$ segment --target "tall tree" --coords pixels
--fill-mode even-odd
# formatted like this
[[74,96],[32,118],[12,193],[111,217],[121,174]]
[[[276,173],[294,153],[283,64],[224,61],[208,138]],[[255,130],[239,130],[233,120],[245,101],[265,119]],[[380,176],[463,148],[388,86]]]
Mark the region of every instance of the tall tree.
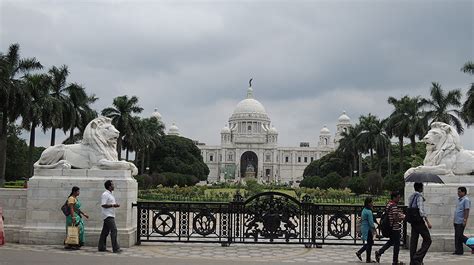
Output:
[[44,126],[47,122],[52,112],[53,112],[54,100],[49,93],[49,79],[47,75],[43,74],[35,74],[31,75],[27,75],[24,81],[24,85],[29,99],[29,103],[25,105],[26,109],[22,116],[22,127],[30,131],[30,137],[28,155],[28,170],[29,176],[33,176],[33,163],[32,159],[35,146],[35,131],[38,126],[43,126],[43,131],[46,131],[46,127]]
[[[474,83],[471,83],[471,88],[467,91],[466,96],[466,100],[463,104],[461,111],[462,113],[462,117],[465,123],[469,126],[474,124]],[[466,73],[471,74],[469,75],[474,75],[474,62],[470,61],[466,63],[465,64],[461,70]]]
[[26,96],[21,85],[21,78],[30,71],[42,68],[42,65],[34,58],[20,58],[20,48],[18,44],[12,44],[6,54],[0,52],[0,116],[1,120],[0,125],[0,187],[4,187],[5,177],[7,141],[7,136],[8,124],[15,121],[20,114],[24,105],[24,101]]
[[387,149],[389,148],[390,142],[389,138],[385,131],[385,127],[384,122],[380,121],[377,117],[369,113],[367,116],[361,116],[359,120],[361,131],[358,137],[358,144],[360,149],[370,152],[371,158],[371,166],[374,170],[374,150],[376,154],[379,161],[379,165],[378,170],[380,174],[381,168],[381,160],[387,153]]
[[[339,143],[338,151],[346,154],[351,157],[352,161],[351,170],[351,175],[353,175],[355,170],[357,169],[359,154],[359,147],[357,143],[358,136],[361,131],[360,126],[357,125],[353,127],[350,127],[348,131],[346,131],[342,132],[342,137]],[[359,167],[358,171],[360,172],[361,170]]]
[[81,128],[86,126],[89,121],[86,119],[93,110],[90,108],[90,104],[94,103],[97,99],[95,95],[89,96],[87,94],[84,87],[75,83],[73,83],[66,87],[66,91],[68,96],[67,101],[68,111],[67,109],[66,116],[69,118],[64,122],[65,128],[69,129],[69,136],[66,142],[70,144],[75,143],[74,138],[74,130],[77,128]]
[[131,133],[132,114],[139,113],[143,110],[138,104],[138,99],[135,95],[130,98],[126,95],[114,98],[113,103],[113,107],[109,107],[102,110],[102,115],[106,116],[112,119],[112,122],[119,131],[119,137],[117,140],[117,151],[119,159],[121,158],[121,154],[122,146],[123,136]]
[[430,108],[426,113],[426,117],[431,123],[436,122],[442,122],[453,125],[460,134],[464,130],[461,122],[458,117],[462,116],[458,109],[461,105],[460,101],[461,97],[461,91],[458,89],[452,90],[445,93],[439,84],[433,81],[432,86],[430,91],[431,99],[422,99],[422,106]]
[[421,138],[423,137],[427,129],[427,122],[425,118],[425,114],[422,110],[422,100],[418,97],[411,97],[405,96],[400,99],[396,99],[392,97],[389,97],[388,102],[394,106],[394,110],[387,120],[387,126],[390,126],[394,135],[398,138],[401,157],[399,166],[400,172],[404,172],[403,165],[403,138],[407,136],[410,140],[412,156],[416,154],[416,137]]
[[51,81],[51,95],[55,100],[55,104],[54,108],[55,110],[50,117],[50,121],[48,125],[51,129],[51,140],[50,144],[51,146],[55,145],[56,131],[57,128],[65,128],[65,116],[69,108],[69,100],[67,92],[67,78],[69,74],[68,68],[66,65],[62,65],[62,66],[58,68],[54,66],[48,71]]

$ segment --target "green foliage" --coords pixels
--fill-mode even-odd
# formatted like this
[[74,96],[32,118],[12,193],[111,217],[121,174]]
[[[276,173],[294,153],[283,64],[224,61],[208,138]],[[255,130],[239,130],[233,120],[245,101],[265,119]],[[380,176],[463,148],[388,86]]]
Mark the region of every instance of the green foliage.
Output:
[[342,188],[342,177],[336,172],[330,172],[324,179],[323,184],[324,186],[322,187],[327,189],[331,188],[335,189]]
[[139,189],[146,189],[155,188],[158,186],[170,187],[177,186],[181,187],[188,186],[192,186],[196,184],[199,180],[195,177],[191,175],[182,174],[178,173],[166,172],[151,175],[140,175],[135,177],[138,183]]
[[306,176],[308,177],[304,177],[300,184],[300,187],[313,188],[318,188],[322,186],[322,182],[323,182],[322,178],[318,176]]
[[255,195],[264,191],[264,185],[259,184],[256,180],[252,179],[248,179],[245,184],[245,188],[247,192],[246,195],[250,197],[251,196]]
[[383,188],[388,191],[401,191],[401,193],[404,189],[405,184],[403,176],[403,174],[398,174],[394,175],[390,175],[386,176],[383,180]]
[[303,176],[325,176],[332,172],[337,172],[341,176],[347,175],[350,170],[350,163],[351,162],[347,163],[341,154],[336,152],[332,152],[324,156],[319,159],[312,162],[306,167],[304,171]]
[[366,174],[367,186],[367,191],[371,194],[381,194],[382,190],[382,177],[378,172],[374,171],[371,171]]
[[348,188],[353,192],[356,194],[362,194],[366,192],[367,190],[367,186],[366,179],[365,179],[361,177],[357,176],[352,178],[348,181]]
[[209,169],[203,161],[200,150],[198,148],[191,140],[183,137],[171,135],[167,135],[162,138],[161,144],[152,152],[150,159],[150,170],[154,173],[171,172],[194,176],[200,180],[206,180],[209,173]]

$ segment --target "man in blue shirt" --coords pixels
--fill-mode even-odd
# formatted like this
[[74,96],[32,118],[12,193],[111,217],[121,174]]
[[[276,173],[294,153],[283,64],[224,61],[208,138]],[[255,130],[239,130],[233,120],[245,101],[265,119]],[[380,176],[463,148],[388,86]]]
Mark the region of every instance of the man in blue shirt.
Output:
[[463,255],[463,243],[466,237],[463,235],[465,227],[467,223],[471,203],[469,199],[466,195],[468,190],[464,187],[458,187],[458,199],[454,215],[455,243],[455,250],[454,255]]

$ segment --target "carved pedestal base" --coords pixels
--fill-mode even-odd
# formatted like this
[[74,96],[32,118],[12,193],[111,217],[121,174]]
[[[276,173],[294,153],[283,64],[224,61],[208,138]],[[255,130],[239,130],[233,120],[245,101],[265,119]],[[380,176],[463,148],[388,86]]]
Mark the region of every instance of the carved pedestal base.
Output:
[[[454,229],[453,224],[455,207],[458,199],[457,192],[458,187],[465,186],[468,192],[468,196],[472,201],[474,198],[471,194],[474,194],[474,176],[440,176],[445,184],[438,184],[428,183],[424,185],[425,210],[433,227],[430,231],[432,239],[432,244],[429,251],[441,251],[454,252]],[[466,236],[474,236],[474,216],[471,212],[465,232]],[[408,205],[408,197],[414,192],[413,185],[415,183],[407,183],[405,186],[405,205]],[[410,237],[411,231],[411,226],[408,224],[408,237]],[[466,252],[470,249],[466,247]],[[421,236],[420,238],[420,245],[421,243]]]
[[120,170],[47,169],[37,169],[34,176],[28,182],[25,228],[20,230],[19,243],[26,244],[62,244],[66,235],[65,217],[60,209],[69,195],[73,186],[77,186],[81,189],[79,198],[82,204],[81,209],[89,215],[89,219],[84,219],[85,227],[85,244],[91,246],[97,246],[103,223],[100,204],[101,194],[105,191],[104,184],[106,180],[113,180],[115,185],[114,196],[121,207],[116,209],[116,221],[119,243],[123,247],[128,247],[135,244],[136,236],[136,209],[132,208],[132,203],[136,202],[138,189],[136,180],[131,177],[130,171]]

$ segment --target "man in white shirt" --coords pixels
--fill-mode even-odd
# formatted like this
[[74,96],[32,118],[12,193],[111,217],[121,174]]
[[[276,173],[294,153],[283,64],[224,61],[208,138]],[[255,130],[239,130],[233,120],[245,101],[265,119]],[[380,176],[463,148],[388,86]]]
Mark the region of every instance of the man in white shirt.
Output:
[[115,222],[115,209],[121,206],[115,202],[115,198],[112,193],[114,189],[114,185],[111,180],[107,180],[104,184],[106,191],[102,194],[101,199],[101,203],[102,217],[104,221],[102,230],[100,236],[98,248],[98,252],[102,252],[106,251],[106,239],[110,231],[111,236],[112,248],[114,253],[120,253],[122,252],[117,241],[117,230]]

